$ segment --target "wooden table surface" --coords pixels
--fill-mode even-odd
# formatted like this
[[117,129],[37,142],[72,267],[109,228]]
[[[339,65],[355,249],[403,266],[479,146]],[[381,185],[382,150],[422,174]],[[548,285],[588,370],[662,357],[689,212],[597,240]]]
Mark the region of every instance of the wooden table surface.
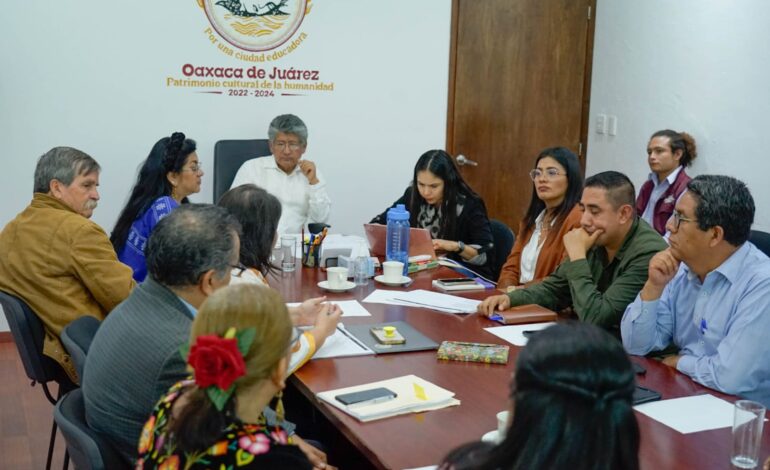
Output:
[[[479,364],[437,360],[435,351],[312,360],[295,373],[291,383],[377,468],[408,468],[437,464],[448,451],[461,444],[478,439],[487,432],[496,428],[496,413],[508,408],[509,383],[520,348],[512,345],[508,365]],[[317,400],[315,393],[406,375],[413,374],[455,393],[462,405],[439,410],[406,415],[365,423]],[[641,469],[730,469],[731,429],[727,428],[685,435],[636,412],[642,438],[640,453]],[[405,321],[435,341],[454,340],[509,344],[482,329],[500,325],[477,315],[460,316],[419,308],[368,303],[364,306],[373,316],[344,318],[344,324],[364,324],[401,320]],[[330,300],[362,299],[377,288],[392,289],[370,280],[368,284],[340,294],[326,293],[317,287],[317,282],[327,279],[325,274],[315,269],[304,268],[291,273],[282,273],[270,280],[271,285],[280,291],[288,303],[326,294]],[[645,375],[637,377],[639,385],[659,391],[665,399],[708,393],[733,402],[736,398],[698,385],[686,376],[654,360],[633,357],[648,370]],[[414,282],[408,289],[431,289],[430,283],[433,278],[458,276],[446,267],[413,274]],[[770,455],[770,431],[763,434],[761,459]],[[489,291],[463,295],[480,299],[489,296]]]

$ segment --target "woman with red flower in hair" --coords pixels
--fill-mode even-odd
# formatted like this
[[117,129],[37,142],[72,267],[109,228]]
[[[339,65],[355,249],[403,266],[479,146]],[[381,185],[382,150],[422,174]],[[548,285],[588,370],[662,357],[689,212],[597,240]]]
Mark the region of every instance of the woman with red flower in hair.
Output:
[[[196,469],[221,468],[244,469],[294,469],[333,468],[318,460],[314,465],[290,437],[279,427],[267,426],[262,411],[284,388],[291,346],[297,338],[286,307],[279,294],[268,288],[247,284],[241,284],[220,289],[205,301],[192,324],[189,347],[182,350],[193,373],[192,379],[175,384],[156,406],[141,435],[137,469]],[[276,411],[280,421],[283,411],[279,400]]]

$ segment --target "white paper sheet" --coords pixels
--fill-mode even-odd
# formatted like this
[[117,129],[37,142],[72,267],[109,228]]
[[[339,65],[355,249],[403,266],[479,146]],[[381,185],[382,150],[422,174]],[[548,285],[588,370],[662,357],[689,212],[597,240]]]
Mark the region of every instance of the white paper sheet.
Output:
[[[338,305],[342,309],[343,313],[342,317],[360,317],[371,316],[371,313],[364,308],[357,300],[345,300],[341,301],[334,301],[333,303]],[[287,307],[295,307],[301,304],[298,302],[294,302],[290,303],[286,303]]]
[[328,337],[321,348],[314,354],[312,359],[370,355],[374,354],[374,352],[352,335],[344,329],[344,325],[340,323],[334,333]]
[[391,291],[378,289],[371,293],[363,302],[378,303],[416,307],[427,308],[447,313],[451,313],[458,314],[475,312],[478,304],[482,301],[420,289],[411,291]]
[[546,322],[540,323],[514,325],[508,325],[496,327],[492,327],[484,328],[486,331],[508,342],[517,346],[526,346],[528,339],[523,334],[524,331],[534,331],[541,330],[554,324],[554,322]]
[[732,427],[734,418],[734,405],[726,401],[709,394],[700,395],[652,402],[634,406],[635,410],[650,417],[679,432],[685,434],[720,428]]

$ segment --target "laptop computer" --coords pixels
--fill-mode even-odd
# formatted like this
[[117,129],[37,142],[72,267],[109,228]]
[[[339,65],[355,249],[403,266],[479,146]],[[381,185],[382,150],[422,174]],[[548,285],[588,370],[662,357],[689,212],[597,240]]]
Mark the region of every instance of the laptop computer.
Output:
[[[436,259],[436,255],[434,250],[430,233],[427,229],[417,228],[410,228],[409,243],[409,256],[429,255],[432,259]],[[387,226],[379,224],[364,224],[364,228],[366,237],[370,246],[370,251],[373,256],[385,257],[386,253]]]

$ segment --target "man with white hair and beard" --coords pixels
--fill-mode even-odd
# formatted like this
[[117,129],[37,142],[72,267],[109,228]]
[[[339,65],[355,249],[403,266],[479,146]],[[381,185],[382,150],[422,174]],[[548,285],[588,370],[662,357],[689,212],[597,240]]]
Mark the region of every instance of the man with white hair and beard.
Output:
[[0,290],[17,297],[26,302],[42,321],[45,328],[44,354],[56,360],[74,382],[78,382],[78,377],[67,353],[59,339],[62,329],[73,320],[84,315],[90,315],[102,320],[113,308],[127,297],[134,285],[131,268],[119,262],[107,235],[100,226],[89,220],[99,200],[98,190],[100,166],[93,158],[81,151],[70,147],[55,147],[39,158],[35,171],[33,200],[14,220],[6,225],[0,235]]

